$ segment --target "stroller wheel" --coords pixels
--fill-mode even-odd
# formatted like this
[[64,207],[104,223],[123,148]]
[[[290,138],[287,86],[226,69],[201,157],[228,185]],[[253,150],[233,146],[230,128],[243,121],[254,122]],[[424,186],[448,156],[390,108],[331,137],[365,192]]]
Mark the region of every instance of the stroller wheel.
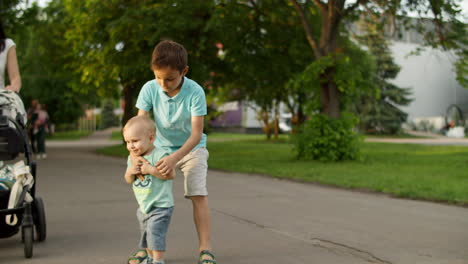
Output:
[[26,258],[31,258],[33,254],[33,230],[32,226],[23,226],[22,229],[22,235],[24,239],[24,253]]
[[34,201],[33,204],[33,220],[37,235],[36,240],[40,242],[45,240],[46,238],[46,220],[44,204],[42,198],[36,196]]

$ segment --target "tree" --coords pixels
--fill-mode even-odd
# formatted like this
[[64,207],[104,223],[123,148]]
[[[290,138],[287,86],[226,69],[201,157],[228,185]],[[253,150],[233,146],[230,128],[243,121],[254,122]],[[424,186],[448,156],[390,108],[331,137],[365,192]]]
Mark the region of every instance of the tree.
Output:
[[[346,37],[346,33],[343,29],[346,22],[355,20],[362,11],[372,9],[393,22],[398,15],[404,15],[409,11],[416,12],[420,15],[432,15],[432,20],[435,26],[435,30],[425,30],[426,44],[434,46],[441,46],[445,48],[457,48],[460,44],[456,41],[462,36],[466,36],[466,28],[458,26],[462,23],[457,19],[460,12],[458,3],[448,0],[435,0],[431,1],[417,0],[404,2],[398,1],[358,0],[347,4],[347,0],[321,0],[305,1],[289,0],[290,4],[294,7],[298,14],[306,36],[316,60],[326,57],[333,59],[342,52],[343,44],[343,37]],[[342,109],[340,100],[345,88],[338,87],[336,77],[336,63],[331,63],[320,75],[321,85],[320,96],[321,112],[331,117],[338,118]],[[310,17],[316,13],[320,14],[321,19],[320,28],[314,28]],[[421,26],[416,28],[424,30]]]
[[456,63],[456,67],[457,79],[458,81],[463,87],[468,88],[468,53],[467,49],[462,51],[458,53],[459,58],[457,62]]
[[380,17],[377,13],[368,12],[362,19],[360,23],[361,29],[358,31],[364,33],[356,37],[362,45],[366,46],[375,59],[376,63],[376,70],[374,78],[378,93],[377,95],[366,93],[361,93],[354,104],[354,111],[358,114],[360,121],[359,127],[362,132],[369,133],[380,133],[395,134],[401,130],[401,124],[406,121],[407,117],[406,113],[400,109],[400,106],[406,106],[413,100],[409,98],[411,93],[409,88],[401,88],[389,82],[388,80],[395,79],[400,71],[400,67],[394,62],[389,48],[389,44],[385,37],[385,33],[379,21]]
[[146,81],[155,78],[150,69],[150,59],[153,48],[160,40],[171,39],[184,45],[189,53],[190,76],[194,76],[196,80],[203,80],[209,76],[209,67],[205,64],[217,56],[214,44],[210,45],[209,35],[205,33],[205,25],[209,18],[213,3],[207,1],[202,3],[185,0],[171,1],[127,1],[123,0],[105,1],[92,0],[82,1],[64,0],[67,12],[71,19],[71,27],[67,32],[66,37],[72,47],[76,57],[75,62],[71,66],[77,70],[81,76],[81,82],[94,88],[100,96],[111,96],[117,94],[119,85],[121,85],[124,102],[124,111],[123,124],[135,113],[135,99],[139,90]]
[[118,125],[118,120],[115,115],[114,112],[114,105],[112,101],[110,100],[106,100],[103,104],[103,106],[101,114],[101,123],[100,125],[101,129],[104,129]]
[[[307,98],[301,89],[295,89],[288,84],[289,80],[302,71],[313,58],[307,53],[303,53],[307,46],[302,30],[295,22],[295,11],[283,6],[279,6],[277,1],[269,0],[261,0],[257,1],[218,1],[214,15],[210,23],[211,28],[217,32],[217,39],[222,45],[225,53],[222,59],[223,63],[222,73],[218,71],[216,82],[218,90],[228,89],[231,98],[250,102],[257,106],[258,118],[263,125],[264,131],[268,139],[275,131],[277,135],[279,105],[281,102],[285,103],[289,111],[295,115],[303,116],[305,104]],[[227,33],[226,28],[234,29]],[[272,119],[271,112],[275,113]]]
[[1,1],[0,2],[0,19],[3,25],[6,32],[13,32],[12,28],[16,28],[17,23],[18,19],[21,15],[22,10],[19,6],[20,3],[24,3],[27,1],[23,0],[3,0]]
[[63,40],[63,36],[67,27],[66,22],[66,18],[61,1],[56,0],[49,3],[48,7],[43,10],[35,4],[23,10],[16,18],[15,34],[13,36],[17,44],[17,51],[22,79],[22,84],[21,97],[27,106],[32,99],[38,99],[40,103],[46,105],[52,122],[59,125],[72,123],[78,119],[83,113],[83,104],[93,102],[94,93],[88,94],[81,93],[73,90],[69,83],[77,76],[63,66],[70,62],[70,57],[68,47]]

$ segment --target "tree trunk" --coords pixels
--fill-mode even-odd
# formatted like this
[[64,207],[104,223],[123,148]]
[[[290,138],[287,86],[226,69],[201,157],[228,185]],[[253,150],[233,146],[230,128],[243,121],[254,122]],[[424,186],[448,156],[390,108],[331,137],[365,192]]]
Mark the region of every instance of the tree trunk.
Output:
[[130,83],[128,84],[124,84],[122,93],[123,93],[124,104],[123,109],[124,111],[122,121],[122,126],[124,126],[130,118],[131,118],[136,115],[135,101],[136,95],[138,91],[137,86],[134,84]]
[[334,68],[328,68],[325,72],[321,77],[323,81],[321,84],[320,97],[321,95],[321,103],[322,107],[321,112],[329,117],[338,118],[340,117],[340,103],[339,99],[340,95],[336,84],[333,79],[334,72]]
[[279,105],[278,102],[275,106],[274,123],[273,121],[274,137],[277,141],[279,137]]
[[[317,6],[322,18],[320,37],[320,39],[316,40],[313,34],[311,25],[305,14],[305,11],[296,0],[291,0],[298,13],[305,31],[305,33],[310,45],[314,52],[316,59],[336,54],[338,50],[339,25],[344,14],[344,7],[345,1],[341,0],[333,1],[329,0],[328,3],[317,0],[314,1],[315,5]],[[324,74],[321,75],[321,82],[320,96],[322,107],[322,113],[334,118],[340,118],[340,101],[339,99],[340,93],[335,82],[333,77],[335,73],[334,66],[329,67],[331,68],[326,69]]]

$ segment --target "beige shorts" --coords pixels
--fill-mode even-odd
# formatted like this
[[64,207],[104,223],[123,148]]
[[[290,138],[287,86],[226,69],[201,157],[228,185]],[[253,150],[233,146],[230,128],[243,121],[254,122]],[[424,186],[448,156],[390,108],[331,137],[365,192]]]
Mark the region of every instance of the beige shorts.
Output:
[[180,177],[184,176],[184,196],[187,198],[191,196],[207,196],[208,194],[206,183],[208,165],[209,151],[204,147],[200,147],[195,150],[189,153],[181,160],[177,163],[175,169],[176,173],[176,177]]

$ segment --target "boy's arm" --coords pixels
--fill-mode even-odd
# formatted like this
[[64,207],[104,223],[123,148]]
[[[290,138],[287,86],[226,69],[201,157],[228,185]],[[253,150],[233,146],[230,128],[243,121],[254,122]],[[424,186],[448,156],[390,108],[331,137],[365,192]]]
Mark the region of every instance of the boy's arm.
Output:
[[157,168],[152,166],[149,162],[145,161],[141,167],[141,171],[143,175],[149,174],[153,176],[162,180],[167,180],[174,179],[175,174],[175,170],[174,170],[166,176],[162,175],[158,170]]
[[170,155],[165,157],[158,161],[155,165],[161,174],[165,175],[169,174],[174,168],[178,161],[179,161],[193,149],[200,141],[202,137],[203,132],[204,120],[204,116],[192,116],[191,120],[192,128],[191,135],[183,145],[182,147]]

